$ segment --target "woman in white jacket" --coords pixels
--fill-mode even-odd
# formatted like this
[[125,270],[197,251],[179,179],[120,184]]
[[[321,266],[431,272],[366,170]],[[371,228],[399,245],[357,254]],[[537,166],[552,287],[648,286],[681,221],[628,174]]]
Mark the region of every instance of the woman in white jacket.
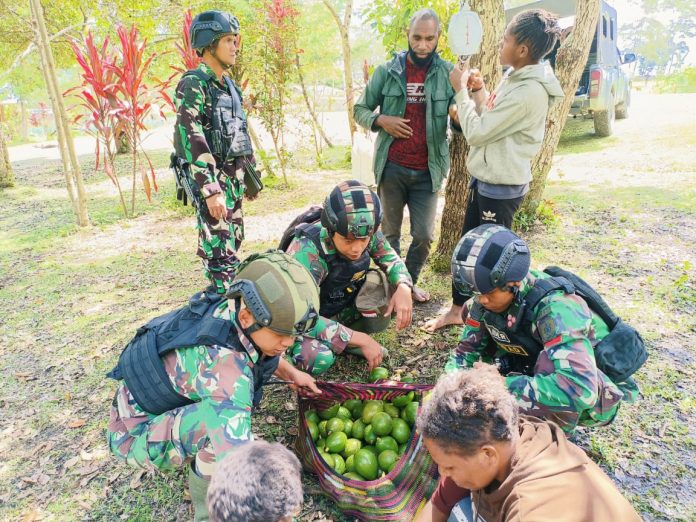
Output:
[[[463,234],[482,224],[493,223],[511,228],[513,217],[528,190],[531,179],[531,161],[540,149],[544,135],[546,118],[549,107],[565,95],[551,68],[543,59],[555,46],[561,33],[557,16],[539,8],[519,13],[507,26],[500,48],[500,63],[510,67],[495,90],[489,94],[479,70],[455,67],[450,74],[450,81],[456,93],[455,99],[459,123],[470,147],[466,165],[472,177],[470,185],[470,198],[464,221]],[[425,328],[431,332],[449,324],[462,324],[466,313],[463,305],[471,296],[460,294],[452,288],[453,303],[447,313],[427,322]]]

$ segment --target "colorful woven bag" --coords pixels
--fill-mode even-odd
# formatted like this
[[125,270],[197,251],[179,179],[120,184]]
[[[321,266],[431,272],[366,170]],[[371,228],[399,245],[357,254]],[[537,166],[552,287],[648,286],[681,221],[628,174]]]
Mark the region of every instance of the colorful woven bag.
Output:
[[413,391],[421,399],[423,392],[430,390],[432,386],[389,381],[372,384],[316,382],[323,394],[316,397],[301,393],[299,401],[299,435],[296,442],[296,450],[305,468],[316,474],[323,492],[334,501],[347,518],[374,521],[410,521],[425,504],[436,488],[438,477],[437,465],[433,462],[423,443],[422,437],[413,430],[408,446],[396,466],[385,476],[372,481],[362,481],[352,480],[338,474],[321,458],[309,432],[304,413],[311,409],[325,409],[336,403],[349,399],[370,400],[390,400]]

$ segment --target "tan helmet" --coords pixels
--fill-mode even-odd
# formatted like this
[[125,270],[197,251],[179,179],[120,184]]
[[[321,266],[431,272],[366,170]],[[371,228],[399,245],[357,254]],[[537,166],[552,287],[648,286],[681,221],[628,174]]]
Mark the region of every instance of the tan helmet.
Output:
[[266,326],[279,334],[296,336],[304,334],[316,325],[320,306],[318,286],[308,270],[299,262],[284,252],[276,250],[270,250],[264,253],[254,254],[243,261],[227,293],[227,299],[242,299],[257,322],[247,329],[250,333]]

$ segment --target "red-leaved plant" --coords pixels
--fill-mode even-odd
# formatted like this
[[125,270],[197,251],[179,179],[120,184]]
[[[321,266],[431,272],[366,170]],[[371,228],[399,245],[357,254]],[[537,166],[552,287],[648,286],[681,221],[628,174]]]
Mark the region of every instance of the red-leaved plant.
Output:
[[192,13],[190,9],[185,12],[184,17],[182,31],[182,43],[175,43],[176,48],[184,68],[174,65],[169,66],[181,75],[188,70],[196,69],[201,62],[201,59],[193,48],[190,36],[190,29],[192,21]]
[[103,148],[103,159],[104,171],[117,188],[124,215],[128,218],[128,211],[119,180],[114,167],[114,158],[116,150],[115,137],[125,122],[118,117],[119,102],[115,91],[116,75],[111,67],[116,59],[109,49],[109,40],[107,36],[100,48],[94,41],[93,33],[89,30],[81,46],[75,40],[70,43],[78,63],[82,69],[82,84],[69,90],[64,94],[75,94],[80,100],[79,106],[83,107],[86,112],[75,117],[73,122],[77,123],[83,120],[85,131],[96,138],[96,167],[98,171]]
[[[116,77],[114,91],[120,102],[115,113],[123,123],[123,131],[132,151],[132,190],[131,213],[135,212],[136,175],[139,167],[144,190],[149,202],[151,198],[151,191],[158,189],[154,170],[151,160],[142,147],[142,132],[147,130],[144,122],[154,109],[164,118],[163,109],[159,102],[161,98],[167,101],[168,97],[164,90],[166,84],[155,82],[156,87],[150,88],[145,82],[148,71],[156,54],[145,55],[146,40],[139,41],[137,28],[133,25],[129,30],[122,26],[118,27],[117,32],[120,45],[119,59],[107,65]],[[140,154],[147,160],[150,179],[140,159]]]

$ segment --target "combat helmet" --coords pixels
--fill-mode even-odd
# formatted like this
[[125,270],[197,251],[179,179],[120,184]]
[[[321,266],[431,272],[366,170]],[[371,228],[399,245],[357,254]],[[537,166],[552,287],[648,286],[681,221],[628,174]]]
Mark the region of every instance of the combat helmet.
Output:
[[451,265],[451,271],[455,288],[464,295],[474,294],[486,294],[497,288],[503,288],[510,282],[522,281],[529,271],[531,261],[528,246],[521,238],[505,227],[497,224],[485,224],[477,227],[466,233],[459,241],[454,250]]
[[321,223],[332,234],[337,232],[343,236],[352,236],[359,239],[371,236],[379,228],[382,218],[381,202],[377,194],[361,182],[354,180],[349,180],[338,184],[325,199],[321,214]]
[[239,34],[240,24],[237,18],[229,13],[214,10],[202,12],[193,19],[189,31],[192,48],[198,50],[203,49],[209,46],[216,40],[228,34]]
[[320,307],[318,287],[314,279],[304,266],[292,257],[284,252],[276,250],[270,250],[264,253],[251,255],[241,263],[226,295],[228,299],[242,299],[256,321],[254,325],[246,329],[249,334],[265,326],[282,335],[300,336],[315,326],[318,318],[318,311]]

